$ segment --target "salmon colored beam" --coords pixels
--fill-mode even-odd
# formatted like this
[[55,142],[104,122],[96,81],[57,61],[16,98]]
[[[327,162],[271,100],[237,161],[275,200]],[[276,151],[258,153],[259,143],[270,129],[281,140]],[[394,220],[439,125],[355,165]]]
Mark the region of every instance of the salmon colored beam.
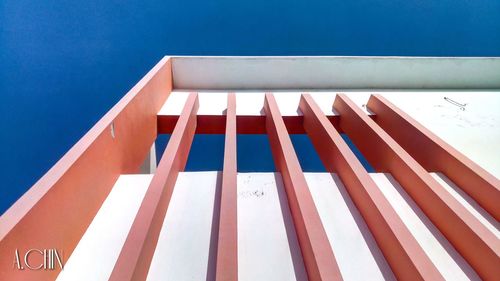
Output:
[[440,273],[413,236],[354,154],[309,94],[303,94],[300,101],[300,109],[304,116],[304,127],[328,172],[337,173],[367,224],[398,280],[444,280]]
[[380,95],[376,94],[371,96],[367,104],[368,108],[376,114],[376,122],[380,126],[393,138],[416,160],[428,171],[438,172],[442,172],[477,202],[498,221],[500,220],[500,181],[448,144],[434,134],[396,106]]
[[169,204],[177,178],[179,172],[184,170],[187,159],[194,135],[196,127],[196,115],[198,108],[198,98],[196,93],[191,93],[188,98],[158,166],[143,200],[109,280],[119,281],[134,280],[145,280],[151,263],[161,229]]
[[313,200],[305,178],[293,148],[292,143],[274,97],[271,93],[266,93],[264,106],[266,115],[266,127],[275,164],[277,168],[281,173],[291,212],[302,253],[308,277],[310,281],[343,280],[333,252]]
[[236,122],[236,99],[234,93],[228,93],[226,120],[224,158],[221,194],[220,206],[219,229],[216,274],[216,281],[233,281],[238,280],[237,221],[237,177]]
[[344,94],[338,94],[334,103],[334,108],[340,115],[340,125],[372,165],[379,171],[391,173],[392,175],[419,206],[425,214],[483,279],[488,280],[494,280],[500,276],[500,241],[462,205],[450,194],[414,159],[393,139],[379,126],[371,119]]
[[172,90],[172,77],[171,58],[165,57],[143,78],[111,109],[39,180],[0,217],[0,280],[54,280],[60,272],[59,266],[54,270],[16,270],[13,266],[13,254],[17,248],[21,252],[37,247],[51,247],[63,251],[65,258],[70,256],[114,185],[120,174],[136,173],[148,152],[157,135],[156,115]]

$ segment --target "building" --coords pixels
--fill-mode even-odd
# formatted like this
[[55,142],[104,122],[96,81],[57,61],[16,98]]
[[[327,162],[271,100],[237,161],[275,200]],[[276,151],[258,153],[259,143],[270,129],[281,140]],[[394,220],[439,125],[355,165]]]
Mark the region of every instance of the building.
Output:
[[[493,280],[500,275],[500,181],[500,58],[314,57],[165,57],[133,88],[50,170],[0,218],[0,280],[351,280]],[[195,134],[224,134],[223,170],[218,171],[183,172]],[[269,140],[276,172],[238,172],[237,135],[265,134]],[[304,172],[290,138],[291,134],[307,134],[327,172]],[[159,134],[171,134],[163,155],[155,155],[155,141]],[[364,157],[375,170],[370,173],[360,161]]]

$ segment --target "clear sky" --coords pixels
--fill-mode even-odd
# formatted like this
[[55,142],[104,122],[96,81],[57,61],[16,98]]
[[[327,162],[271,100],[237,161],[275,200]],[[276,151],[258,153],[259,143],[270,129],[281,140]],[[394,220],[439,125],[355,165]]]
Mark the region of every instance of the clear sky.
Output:
[[[500,0],[316,0],[303,1],[249,0],[241,1],[231,0],[109,1],[0,0],[0,144],[1,150],[0,213],[2,213],[38,179],[114,104],[164,55],[381,55],[404,56],[500,56]],[[245,147],[239,144],[239,151],[245,151]],[[262,160],[271,168],[270,160]],[[312,167],[318,164],[313,158]]]

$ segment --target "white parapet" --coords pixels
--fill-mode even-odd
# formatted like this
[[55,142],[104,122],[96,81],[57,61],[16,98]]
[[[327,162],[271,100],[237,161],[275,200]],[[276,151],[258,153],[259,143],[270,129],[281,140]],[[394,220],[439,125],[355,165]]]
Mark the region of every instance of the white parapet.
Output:
[[173,57],[173,83],[175,88],[180,89],[326,89],[336,88],[353,89],[381,88],[388,89],[500,89],[500,58],[496,57],[346,57],[310,56],[308,57]]

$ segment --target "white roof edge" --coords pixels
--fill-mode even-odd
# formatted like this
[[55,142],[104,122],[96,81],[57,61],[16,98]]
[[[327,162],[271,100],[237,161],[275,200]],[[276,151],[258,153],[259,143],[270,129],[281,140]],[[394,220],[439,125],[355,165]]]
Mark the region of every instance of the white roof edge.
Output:
[[208,90],[253,89],[431,89],[500,89],[500,57],[376,57],[372,56],[360,57],[337,56],[172,56],[174,89],[204,89]]

